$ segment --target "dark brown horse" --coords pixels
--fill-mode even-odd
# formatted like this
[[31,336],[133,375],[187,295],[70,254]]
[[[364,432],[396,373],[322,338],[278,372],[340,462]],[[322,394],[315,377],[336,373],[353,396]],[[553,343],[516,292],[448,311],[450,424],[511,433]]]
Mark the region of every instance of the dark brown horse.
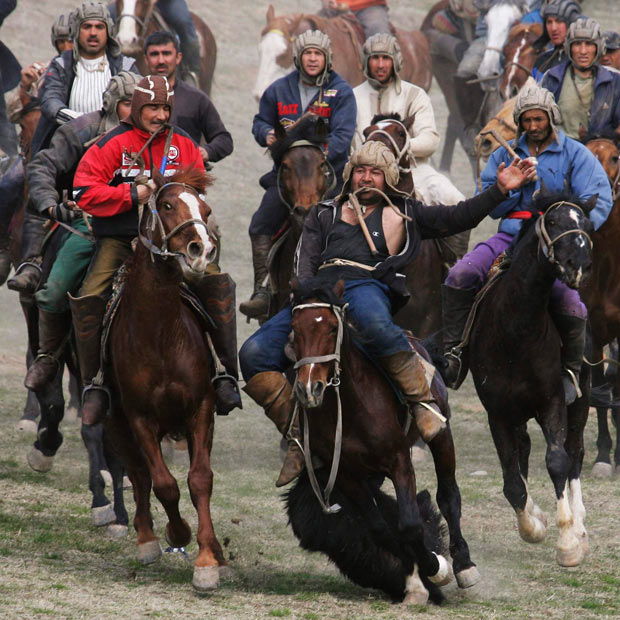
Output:
[[157,190],[154,209],[141,221],[139,242],[125,280],[123,293],[110,329],[108,375],[112,393],[112,415],[108,426],[133,485],[136,507],[134,526],[137,532],[138,558],[141,563],[150,563],[158,559],[161,553],[150,510],[151,485],[167,514],[166,539],[173,548],[183,547],[191,541],[191,529],[179,512],[179,488],[161,456],[160,443],[165,434],[187,438],[190,457],[188,480],[191,498],[198,514],[198,555],[194,564],[193,586],[200,592],[214,588],[219,584],[219,567],[226,565],[220,545],[215,536],[210,511],[210,502],[213,480],[210,458],[213,437],[215,397],[212,381],[213,364],[201,319],[181,300],[180,289],[182,281],[202,277],[215,254],[215,240],[208,234],[206,222],[211,210],[200,197],[211,180],[204,173],[193,168],[176,174],[165,183],[161,175],[156,175]]
[[284,229],[278,233],[269,258],[270,283],[272,296],[270,306],[269,317],[276,315],[289,300],[291,277],[293,273],[294,255],[303,226],[305,216],[310,208],[324,197],[328,189],[333,188],[334,172],[326,158],[324,149],[327,142],[327,131],[324,121],[317,115],[309,113],[300,118],[296,123],[285,129],[277,123],[275,130],[276,140],[269,149],[278,171],[278,183],[282,199],[289,208],[289,217]]
[[[342,16],[327,18],[310,14],[297,14],[276,16],[274,8],[270,4],[266,17],[267,23],[261,34],[262,38],[259,47],[259,67],[253,93],[258,100],[266,88],[277,79],[289,73],[293,68],[292,42],[295,36],[309,29],[320,30],[330,37],[332,47],[334,70],[353,87],[364,81],[361,53],[364,37],[362,30],[357,20]],[[419,86],[425,90],[430,88],[432,77],[430,56],[428,43],[424,35],[419,31],[405,31],[398,28],[394,28],[403,56],[402,78]]]
[[[143,52],[144,40],[151,33],[160,30],[169,30],[155,6],[155,0],[136,0],[130,3],[123,0],[115,0],[117,36],[123,54],[135,58],[140,71],[144,76],[148,73]],[[199,88],[210,96],[217,57],[217,46],[212,32],[206,23],[192,11],[191,16],[199,39],[200,51],[200,61]]]
[[586,141],[586,146],[600,161],[610,180],[614,202],[612,209],[606,221],[593,235],[592,276],[580,290],[582,298],[588,309],[592,341],[591,363],[597,364],[592,368],[592,380],[593,384],[591,405],[597,408],[598,430],[597,445],[598,451],[593,469],[593,475],[604,477],[611,476],[614,470],[611,461],[612,440],[609,429],[607,411],[611,408],[611,415],[616,428],[616,446],[614,456],[614,463],[616,470],[620,471],[620,407],[614,405],[620,397],[620,373],[612,373],[612,381],[611,390],[603,371],[602,363],[604,346],[612,343],[620,337],[620,263],[617,250],[620,239],[620,154],[617,144],[608,138],[594,138]]
[[533,417],[540,426],[547,444],[546,465],[557,497],[557,522],[560,533],[556,549],[556,559],[561,566],[577,566],[588,550],[580,477],[584,454],[583,433],[588,416],[590,375],[589,368],[583,365],[580,375],[581,397],[567,407],[562,386],[560,353],[561,341],[548,308],[551,289],[557,277],[572,288],[579,288],[591,265],[591,223],[587,215],[596,201],[585,203],[567,196],[541,196],[532,204],[532,217],[524,224],[511,256],[510,264],[479,304],[469,343],[470,366],[477,392],[488,414],[489,425],[502,468],[504,494],[516,513],[520,536],[528,543],[542,542],[546,534],[546,516],[534,502],[527,485],[530,445],[527,423]]
[[540,36],[542,32],[542,24],[536,23],[519,23],[511,28],[507,41],[503,48],[504,62],[504,67],[499,87],[502,98],[506,100],[516,96],[531,75],[538,52],[533,44]]
[[[358,566],[357,574],[364,574],[367,564],[381,563],[395,578],[390,587],[379,574],[373,582],[369,576],[382,572],[377,568],[370,569],[362,585],[382,588],[393,596],[405,597],[405,602],[426,603],[429,584],[443,585],[449,577],[444,571],[445,560],[430,552],[424,541],[422,524],[416,498],[416,483],[409,450],[419,436],[416,425],[409,420],[407,410],[374,364],[360,350],[354,342],[353,332],[347,323],[346,309],[343,305],[344,282],[340,281],[333,290],[313,287],[311,281],[294,287],[292,326],[297,373],[294,389],[309,442],[305,447],[326,466],[337,469],[336,485],[356,508],[361,519],[365,519],[380,552],[377,558],[366,558],[366,564]],[[453,569],[460,587],[469,587],[479,579],[478,571],[470,559],[469,550],[460,530],[460,496],[455,477],[455,453],[449,424],[429,444],[434,459],[438,483],[437,502],[449,528]],[[383,476],[389,477],[395,488],[398,507],[398,522],[389,527],[373,496]],[[437,373],[429,380],[436,400],[445,416],[450,417],[445,385]],[[317,493],[324,509],[334,510],[327,493]],[[290,515],[291,520],[297,523],[297,534],[304,546],[304,526]],[[347,572],[348,577],[356,580],[356,574]],[[334,449],[340,443],[340,456]],[[325,521],[325,530],[329,530],[329,520]],[[334,547],[344,547],[338,540]],[[311,456],[306,452],[307,464]]]

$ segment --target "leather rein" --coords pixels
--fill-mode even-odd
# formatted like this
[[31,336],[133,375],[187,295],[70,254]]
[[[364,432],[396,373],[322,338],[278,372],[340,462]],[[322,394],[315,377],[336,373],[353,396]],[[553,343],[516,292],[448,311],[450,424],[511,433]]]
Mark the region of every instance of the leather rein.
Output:
[[400,162],[403,157],[408,155],[410,144],[410,138],[408,130],[402,122],[396,119],[384,119],[384,121],[378,121],[381,122],[387,122],[395,124],[401,127],[405,133],[406,139],[402,148],[399,148],[398,145],[392,135],[388,132],[379,128],[374,130],[366,137],[365,142],[370,141],[375,134],[385,136],[392,145],[400,173],[411,173],[411,165],[407,168],[403,167]]

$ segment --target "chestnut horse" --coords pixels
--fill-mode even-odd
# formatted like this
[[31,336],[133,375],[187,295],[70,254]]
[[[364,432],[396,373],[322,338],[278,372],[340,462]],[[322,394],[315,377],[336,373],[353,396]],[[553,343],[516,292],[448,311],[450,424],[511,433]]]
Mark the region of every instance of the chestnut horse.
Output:
[[[122,54],[135,58],[139,69],[142,75],[148,74],[143,52],[144,40],[151,33],[160,30],[170,30],[155,7],[155,0],[134,0],[130,2],[125,0],[115,0],[117,39],[121,47]],[[200,61],[199,88],[210,96],[217,57],[217,48],[214,36],[207,24],[192,11],[191,16],[198,36],[200,49]]]
[[[270,5],[266,15],[266,25],[262,31],[259,47],[259,66],[253,93],[257,101],[271,83],[289,73],[293,68],[292,42],[295,36],[309,29],[322,31],[330,37],[333,54],[333,69],[353,87],[365,81],[361,59],[361,48],[364,42],[364,36],[357,20],[342,16],[327,18],[310,14],[297,14],[276,16],[274,8]],[[397,28],[392,28],[401,48],[403,56],[402,79],[415,84],[428,91],[432,81],[431,61],[428,43],[421,31],[407,31]]]
[[193,168],[180,171],[165,181],[161,175],[154,174],[157,191],[148,216],[140,220],[138,244],[133,258],[129,263],[122,296],[110,327],[107,370],[112,397],[112,413],[108,422],[110,433],[124,463],[133,486],[136,505],[134,525],[137,532],[138,560],[146,565],[160,558],[161,548],[154,532],[150,504],[151,485],[167,514],[166,539],[173,548],[183,547],[191,541],[191,528],[179,513],[179,489],[162,456],[160,442],[166,434],[187,438],[190,461],[188,480],[191,498],[198,514],[198,555],[194,563],[193,586],[198,592],[213,589],[219,584],[219,567],[226,564],[214,531],[210,511],[213,476],[210,463],[214,426],[215,393],[211,380],[213,364],[203,322],[182,300],[180,292],[182,281],[202,277],[215,255],[215,240],[208,234],[206,221],[211,211],[201,196],[211,181],[204,172]]
[[511,28],[507,41],[503,48],[504,62],[504,67],[499,87],[502,98],[506,100],[516,96],[531,75],[538,52],[532,44],[542,35],[542,24],[536,23],[519,23]]
[[[410,603],[425,604],[430,584],[443,585],[450,577],[444,558],[430,551],[424,539],[423,526],[416,498],[416,483],[409,449],[419,437],[417,427],[409,418],[407,406],[401,402],[384,376],[355,343],[353,331],[347,323],[346,308],[343,304],[344,282],[339,280],[333,290],[307,282],[293,285],[292,331],[297,373],[294,390],[304,429],[304,446],[308,475],[313,478],[312,458],[318,457],[325,467],[331,469],[327,487],[323,491],[313,483],[318,501],[326,513],[339,512],[341,506],[333,505],[330,498],[331,487],[335,485],[357,511],[348,517],[354,521],[364,520],[380,550],[377,558],[365,556],[359,558],[357,574],[346,571],[347,576],[365,586],[377,587]],[[455,452],[449,424],[428,444],[434,459],[438,485],[437,503],[448,524],[454,573],[460,587],[470,587],[481,577],[470,558],[468,546],[460,530],[461,499],[455,476]],[[375,495],[385,475],[392,481],[396,494],[398,517],[393,529],[388,526]],[[447,391],[440,377],[429,364],[426,370],[433,394],[444,415],[449,418]],[[331,551],[325,548],[342,569],[348,551],[342,541],[336,541]],[[314,525],[298,521],[295,514],[288,513],[301,544],[305,544],[305,531]],[[376,565],[387,566],[395,582],[388,584]],[[417,352],[426,357],[426,352],[416,343]],[[324,527],[328,538],[330,528],[328,520]]]
[[548,309],[551,289],[557,277],[572,288],[578,288],[591,266],[591,239],[592,225],[587,215],[596,202],[596,198],[585,203],[567,196],[546,196],[541,194],[532,206],[532,217],[525,222],[511,254],[508,268],[496,277],[488,294],[479,301],[475,321],[468,336],[470,367],[478,395],[487,412],[490,429],[502,468],[505,496],[515,511],[520,535],[527,543],[541,542],[546,535],[546,516],[534,502],[527,485],[530,445],[527,423],[533,417],[540,426],[547,444],[546,465],[557,497],[557,522],[560,533],[556,548],[556,559],[561,566],[579,565],[588,549],[588,544],[580,479],[584,453],[583,434],[588,415],[590,383],[590,369],[584,365],[580,374],[581,397],[567,407],[562,386],[560,353],[561,340]]

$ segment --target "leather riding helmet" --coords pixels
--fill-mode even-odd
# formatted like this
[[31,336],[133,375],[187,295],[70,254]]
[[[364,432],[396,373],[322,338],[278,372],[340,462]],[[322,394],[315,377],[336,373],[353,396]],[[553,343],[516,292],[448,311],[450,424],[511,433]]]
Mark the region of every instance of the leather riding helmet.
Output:
[[78,41],[81,24],[86,21],[93,20],[98,20],[104,22],[107,30],[107,49],[112,56],[117,58],[121,53],[120,45],[114,37],[114,23],[107,8],[104,4],[97,2],[85,2],[75,10],[75,30],[73,34],[74,42],[74,58],[77,61],[79,55],[78,50]]
[[344,198],[350,191],[350,181],[353,168],[359,165],[368,165],[381,169],[384,174],[386,185],[391,189],[393,193],[403,193],[396,189],[400,177],[397,163],[395,157],[390,148],[381,142],[375,140],[371,140],[366,142],[352,153],[350,159],[346,164],[343,171],[343,187],[338,199]]
[[520,124],[520,119],[523,113],[530,110],[544,110],[547,114],[553,131],[557,132],[557,125],[562,123],[561,114],[559,108],[552,93],[548,90],[544,88],[536,86],[524,87],[517,96],[513,113],[514,122],[517,128],[514,144],[516,145],[523,130]]
[[170,106],[170,112],[172,113],[174,102],[174,92],[166,76],[151,75],[141,78],[137,85],[134,86],[134,92],[131,101],[131,112],[129,120],[134,126],[145,131],[145,128],[141,122],[140,114],[142,107],[148,104],[158,104]]
[[[305,82],[314,84],[319,87],[322,86],[332,68],[332,57],[331,42],[328,35],[318,30],[307,30],[296,37],[293,43],[293,60],[295,66],[302,76]],[[307,75],[303,69],[301,62],[301,57],[304,51],[311,48],[317,49],[322,52],[325,58],[325,67],[322,73],[314,77]]]
[[611,52],[620,49],[620,33],[613,31],[604,31],[603,36],[605,41],[606,51]]
[[53,46],[56,47],[56,42],[64,40],[73,40],[74,36],[73,30],[75,22],[75,12],[71,12],[58,15],[54,21],[51,28],[51,41]]
[[103,103],[102,107],[104,111],[103,124],[103,130],[107,131],[118,125],[120,121],[117,112],[117,106],[120,101],[131,101],[135,87],[142,77],[129,71],[120,71],[117,75],[112,77],[106,89],[103,94]]
[[376,88],[381,88],[381,84],[370,76],[368,69],[368,61],[374,55],[386,55],[392,58],[393,64],[394,79],[397,93],[401,92],[400,73],[403,61],[401,49],[396,38],[392,35],[387,33],[377,33],[368,38],[365,42],[363,48],[363,72],[369,83]]
[[[574,0],[550,0],[543,5],[540,11],[543,24],[545,24],[547,18],[551,17],[564,22],[569,26],[581,16],[581,9],[579,4]],[[546,47],[550,40],[546,27],[543,27],[542,35],[534,42],[534,48],[538,50],[542,50]]]
[[581,41],[588,41],[596,45],[597,51],[594,60],[588,69],[598,62],[606,51],[605,44],[600,25],[597,21],[591,18],[580,17],[574,22],[569,27],[564,44],[566,56],[573,62],[570,50],[573,43]]

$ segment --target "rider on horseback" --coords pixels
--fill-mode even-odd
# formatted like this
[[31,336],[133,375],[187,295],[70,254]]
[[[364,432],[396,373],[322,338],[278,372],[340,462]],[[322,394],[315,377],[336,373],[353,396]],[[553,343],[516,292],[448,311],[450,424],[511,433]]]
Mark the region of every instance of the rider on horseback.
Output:
[[605,53],[601,59],[600,64],[613,69],[620,70],[620,33],[613,31],[604,31],[604,36],[606,49]]
[[365,39],[377,33],[390,33],[391,31],[388,15],[387,0],[322,0],[323,7],[318,14],[323,16],[330,17],[344,13],[348,11],[352,12],[360,23],[363,29]]
[[[288,75],[276,81],[267,88],[260,99],[259,112],[254,116],[253,135],[260,146],[270,146],[275,140],[275,127],[278,123],[287,128],[307,112],[312,112],[322,117],[328,125],[327,159],[334,169],[338,183],[335,189],[339,187],[342,171],[346,162],[355,127],[356,104],[352,89],[332,68],[331,45],[329,37],[322,32],[309,30],[297,36],[293,45],[293,56],[296,69]],[[251,241],[254,272],[254,290],[250,300],[240,305],[240,311],[248,317],[255,318],[265,316],[269,309],[270,294],[266,282],[268,269],[267,260],[273,236],[280,230],[288,214],[288,208],[281,200],[275,168],[260,179],[261,186],[266,190],[259,208],[253,216],[249,231]]]
[[[392,150],[379,141],[369,141],[353,153],[344,171],[342,192],[337,198],[320,203],[312,208],[306,219],[297,252],[296,273],[301,283],[315,277],[325,284],[332,284],[343,278],[345,282],[344,300],[349,304],[348,310],[365,348],[378,362],[400,389],[410,405],[420,433],[426,441],[431,441],[445,425],[445,420],[436,410],[422,364],[410,347],[403,330],[392,322],[392,314],[406,300],[405,277],[399,272],[417,255],[422,239],[453,234],[475,226],[512,191],[528,180],[533,169],[527,162],[499,169],[497,184],[482,194],[452,207],[432,207],[398,195],[394,190],[400,176]],[[244,390],[259,404],[289,442],[287,457],[276,485],[281,486],[293,480],[303,470],[304,460],[299,447],[299,422],[290,419],[293,412],[292,388],[283,373],[291,365],[284,351],[291,328],[291,308],[289,304],[247,340],[240,351],[240,362],[247,384]],[[384,207],[394,203],[394,209]]]
[[[501,220],[498,233],[478,245],[451,268],[442,290],[444,326],[443,336],[447,365],[443,374],[447,386],[457,390],[468,373],[458,345],[462,342],[466,322],[474,299],[496,258],[508,248],[529,213],[525,209],[532,203],[534,195],[543,185],[549,192],[562,192],[567,182],[569,191],[584,200],[594,195],[598,196],[596,207],[589,214],[595,229],[599,228],[607,218],[612,205],[610,185],[602,166],[590,151],[580,143],[567,137],[557,126],[561,119],[559,110],[550,92],[542,87],[524,88],[517,97],[514,112],[514,120],[518,130],[512,145],[520,159],[537,158],[538,179],[511,193],[490,215]],[[550,309],[562,341],[563,382],[568,405],[577,397],[579,373],[584,352],[587,311],[577,292],[557,279],[551,291]],[[507,164],[513,157],[501,146],[492,155],[481,177],[483,189],[494,185],[500,167]]]

